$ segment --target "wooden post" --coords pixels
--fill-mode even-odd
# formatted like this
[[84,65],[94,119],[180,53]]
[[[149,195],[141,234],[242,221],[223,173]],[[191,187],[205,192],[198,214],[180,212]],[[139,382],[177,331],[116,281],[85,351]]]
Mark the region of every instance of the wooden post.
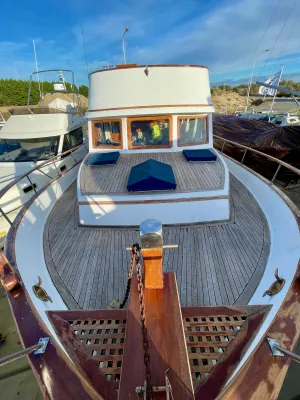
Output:
[[140,224],[141,245],[144,264],[144,274],[145,278],[144,285],[146,289],[163,289],[163,278],[162,259],[163,251],[162,228],[162,224],[158,221],[153,219],[149,219]]
[[162,258],[163,248],[155,248],[153,249],[142,249],[142,254],[144,262],[144,270],[145,280],[144,284],[146,289],[163,289],[163,279],[162,262]]

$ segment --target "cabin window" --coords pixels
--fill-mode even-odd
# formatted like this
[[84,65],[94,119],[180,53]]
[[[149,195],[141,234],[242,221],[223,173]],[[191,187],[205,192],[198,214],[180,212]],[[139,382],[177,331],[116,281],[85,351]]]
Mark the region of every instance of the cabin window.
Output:
[[93,143],[94,147],[113,148],[122,148],[122,137],[121,120],[99,120],[93,122]]
[[46,160],[52,158],[57,155],[58,151],[58,145],[60,136],[53,137],[42,137],[31,139],[0,139],[0,162],[32,162]]
[[70,132],[64,136],[64,140],[63,145],[62,152],[65,152],[82,144],[83,144],[83,128],[81,127]]
[[130,149],[145,148],[154,148],[171,147],[171,117],[142,117],[140,118],[128,118],[127,122],[128,136],[128,145]]
[[199,144],[203,144],[208,142],[208,120],[207,116],[202,117],[190,117],[178,117],[178,146],[187,146]]

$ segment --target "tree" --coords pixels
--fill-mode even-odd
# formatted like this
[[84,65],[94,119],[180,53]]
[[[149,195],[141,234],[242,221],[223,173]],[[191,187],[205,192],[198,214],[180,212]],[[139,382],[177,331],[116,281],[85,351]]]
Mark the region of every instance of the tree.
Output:
[[[29,85],[29,81],[22,80],[6,79],[0,79],[0,106],[23,106],[27,105],[27,101]],[[33,105],[38,104],[40,97],[40,91],[38,82],[32,80],[31,84],[30,97],[30,104]],[[41,91],[45,93],[53,92],[53,86],[54,82],[45,81],[40,83]],[[87,97],[88,95],[88,87],[84,85],[79,87],[79,93]],[[66,83],[66,87],[68,91],[71,91],[71,85],[68,83]],[[75,92],[77,89],[75,85]]]
[[81,85],[79,88],[79,93],[84,96],[87,97],[88,97],[88,87],[85,85]]

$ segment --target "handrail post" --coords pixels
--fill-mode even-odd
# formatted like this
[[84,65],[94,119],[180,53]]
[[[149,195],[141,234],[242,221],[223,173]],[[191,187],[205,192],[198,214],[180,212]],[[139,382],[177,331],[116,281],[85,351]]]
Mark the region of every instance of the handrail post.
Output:
[[0,358],[0,367],[23,357],[33,352],[34,352],[35,355],[44,354],[48,344],[50,340],[50,337],[46,337],[44,338],[40,338],[37,344],[14,353],[4,357]]
[[241,162],[242,165],[243,163],[248,149],[246,149],[243,155]]
[[35,186],[35,184],[33,184],[33,183],[29,177],[29,175],[27,175],[27,178],[35,193],[37,193]]
[[223,138],[223,144],[221,150],[222,154],[225,146],[225,141]]
[[300,363],[300,356],[280,346],[278,340],[276,339],[271,338],[267,338],[267,340],[271,350],[273,356],[282,357],[284,357],[284,355],[290,356],[293,360],[299,363]]
[[52,160],[54,161],[52,162],[54,165],[56,169],[58,176],[60,176],[60,172],[59,172],[58,168],[55,163],[56,160]]
[[76,162],[76,160],[73,154],[72,147],[70,150],[72,151],[70,153],[74,161],[74,165]]
[[271,181],[271,183],[272,185],[277,176],[281,167],[281,165],[279,164],[273,177]]
[[2,215],[11,226],[13,224],[11,220],[7,217],[7,215],[3,210],[0,206],[0,212]]

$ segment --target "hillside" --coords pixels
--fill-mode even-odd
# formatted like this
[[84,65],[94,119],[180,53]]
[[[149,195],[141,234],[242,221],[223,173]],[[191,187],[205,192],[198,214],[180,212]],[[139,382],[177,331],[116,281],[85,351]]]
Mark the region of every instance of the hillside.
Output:
[[239,107],[245,107],[245,103],[246,99],[245,97],[233,92],[222,92],[224,93],[219,93],[212,96],[212,102],[216,110],[216,113],[223,113],[227,112],[227,114],[231,114],[234,113],[238,106]]

